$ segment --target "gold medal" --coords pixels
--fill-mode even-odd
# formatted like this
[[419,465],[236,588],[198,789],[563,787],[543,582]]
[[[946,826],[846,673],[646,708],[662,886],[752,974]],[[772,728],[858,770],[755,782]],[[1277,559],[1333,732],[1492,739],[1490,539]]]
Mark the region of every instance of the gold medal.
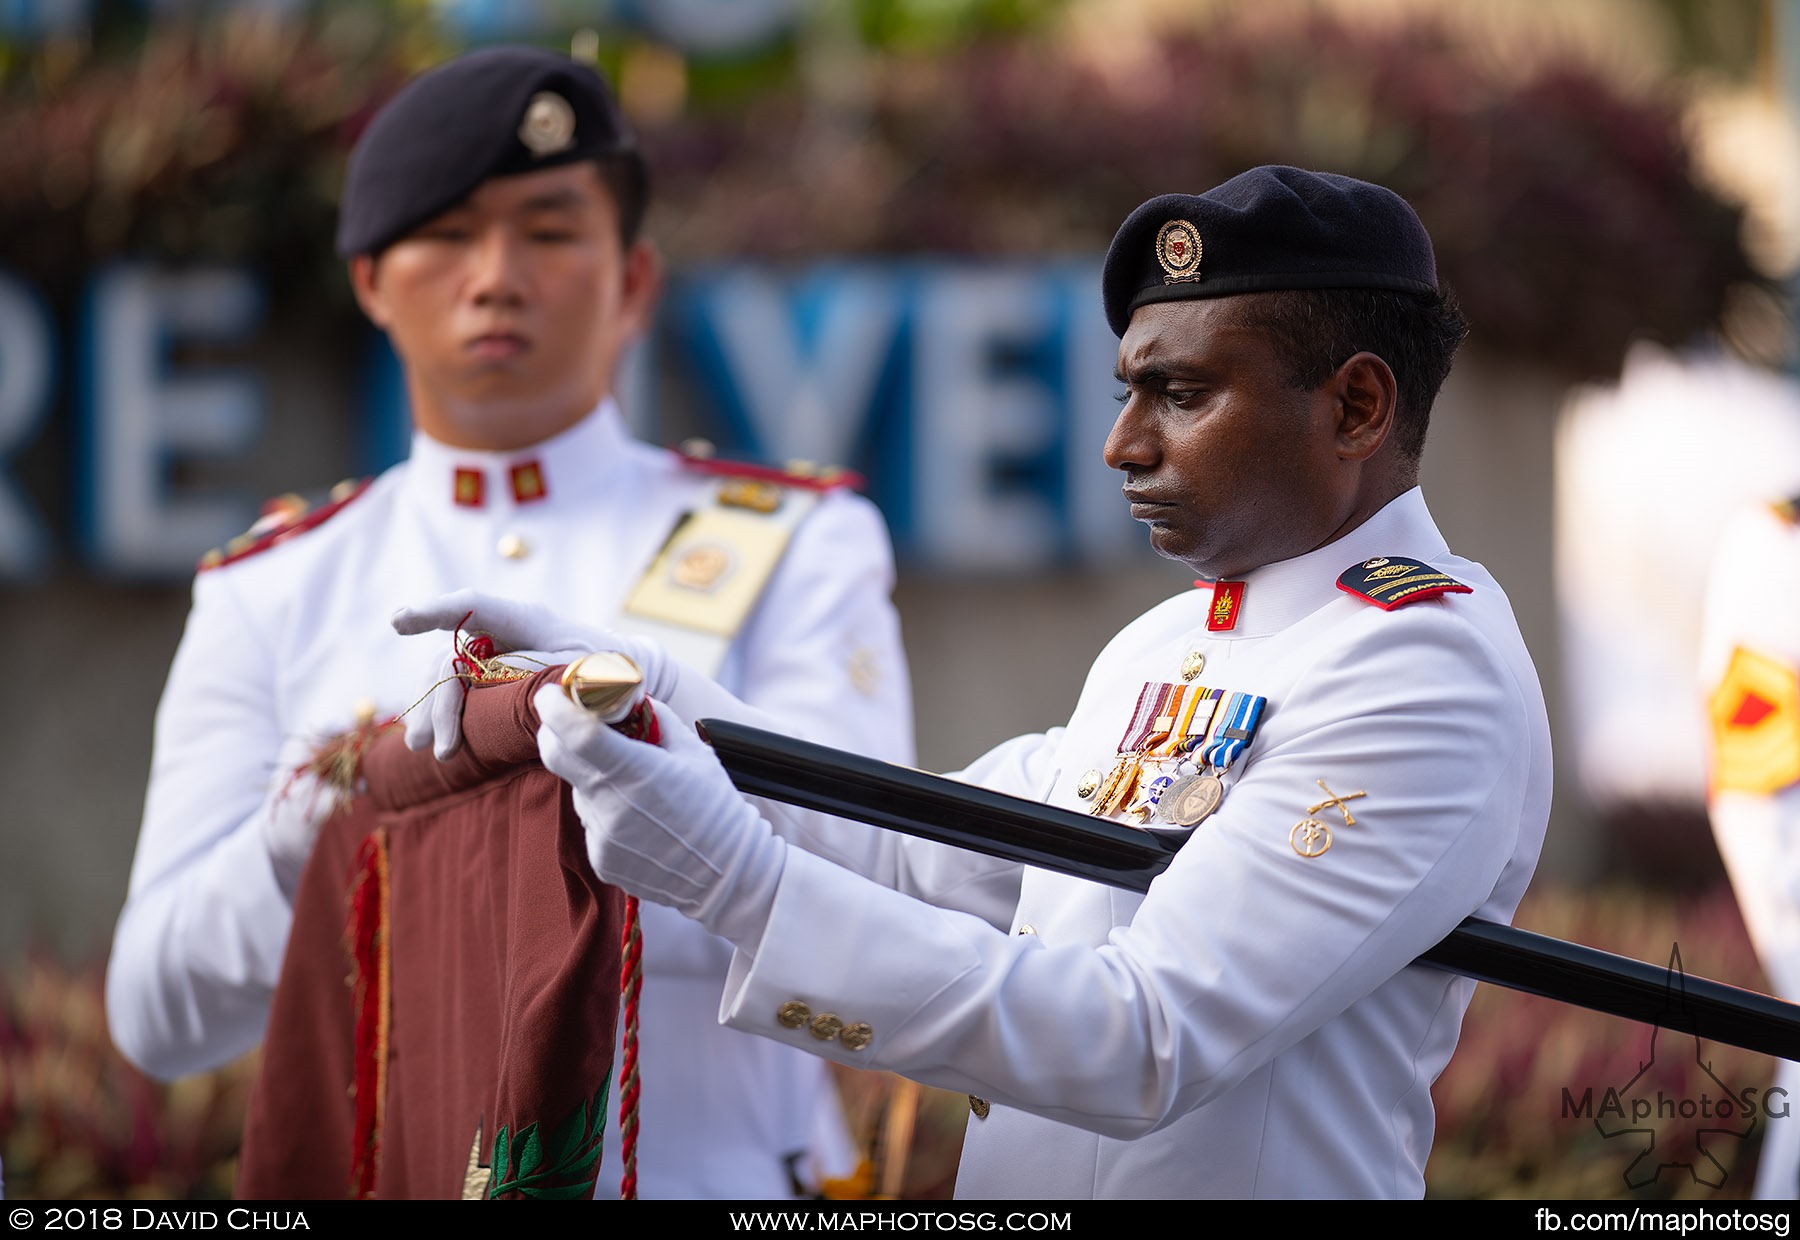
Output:
[[1186,827],[1195,826],[1216,810],[1222,799],[1223,787],[1218,776],[1210,774],[1195,774],[1178,778],[1162,795],[1158,803],[1158,815],[1166,821]]
[[1106,813],[1104,807],[1112,795],[1114,788],[1123,777],[1127,760],[1127,755],[1121,755],[1100,779],[1092,796],[1089,812],[1096,815]]
[[1127,803],[1136,786],[1140,767],[1140,757],[1136,754],[1125,755],[1114,769],[1114,776],[1096,797],[1094,812],[1103,815],[1113,814]]

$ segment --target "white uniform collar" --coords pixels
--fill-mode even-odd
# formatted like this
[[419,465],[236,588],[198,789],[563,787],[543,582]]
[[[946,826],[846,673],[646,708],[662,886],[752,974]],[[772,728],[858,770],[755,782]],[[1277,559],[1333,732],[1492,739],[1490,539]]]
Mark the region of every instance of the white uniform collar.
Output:
[[609,396],[578,423],[531,447],[499,452],[452,447],[415,428],[408,464],[406,488],[427,506],[494,512],[534,506],[548,506],[605,485],[613,471],[626,467],[631,441],[615,401]]
[[[1449,548],[1426,508],[1421,489],[1417,485],[1390,501],[1362,524],[1335,541],[1307,554],[1257,568],[1242,578],[1244,588],[1236,623],[1230,630],[1208,635],[1228,639],[1267,636],[1286,628],[1340,595],[1336,580],[1346,569],[1375,556],[1396,555],[1428,561],[1447,555]],[[1213,583],[1197,584],[1195,594],[1208,595]]]

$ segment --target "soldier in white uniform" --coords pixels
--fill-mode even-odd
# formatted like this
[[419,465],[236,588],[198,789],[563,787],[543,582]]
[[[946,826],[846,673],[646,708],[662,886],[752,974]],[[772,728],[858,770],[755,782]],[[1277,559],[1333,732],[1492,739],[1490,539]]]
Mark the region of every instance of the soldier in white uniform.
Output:
[[[1709,725],[1707,806],[1712,829],[1758,959],[1776,996],[1800,1002],[1800,498],[1736,512],[1722,530],[1709,574],[1702,620],[1699,673]],[[1779,1059],[1768,1101],[1775,1117],[1767,1121],[1753,1190],[1758,1199],[1800,1198],[1800,1118],[1778,1116],[1800,1099],[1800,1063]]]
[[[646,182],[634,141],[601,76],[569,58],[533,49],[498,48],[475,52],[415,79],[374,119],[352,156],[338,240],[361,304],[392,339],[404,364],[415,427],[409,460],[309,511],[293,505],[204,566],[159,709],[144,821],[107,976],[107,1017],[120,1050],[162,1080],[221,1066],[259,1044],[289,929],[291,898],[326,800],[291,774],[317,744],[364,721],[403,714],[420,696],[450,644],[397,637],[389,618],[400,605],[463,586],[545,604],[594,624],[654,633],[685,659],[669,662],[662,687],[679,701],[718,682],[784,726],[900,762],[913,755],[908,677],[891,599],[893,556],[881,515],[834,475],[724,467],[631,440],[610,392],[618,354],[648,324],[659,282],[655,253],[637,235]],[[667,908],[644,906],[639,1197],[779,1198],[855,1167],[828,1065],[798,1051],[720,1027],[715,1013],[731,947]],[[619,1194],[619,1141],[609,1134],[597,1194]]]
[[574,788],[597,872],[629,890],[679,909],[737,944],[721,1019],[788,1045],[972,1095],[957,1195],[970,1198],[1419,1197],[1434,1132],[1431,1085],[1453,1052],[1473,981],[1413,961],[1469,916],[1508,922],[1539,858],[1551,791],[1550,739],[1538,681],[1505,595],[1486,570],[1448,550],[1416,484],[1428,414],[1465,326],[1438,282],[1429,239],[1411,207],[1388,190],[1340,176],[1265,166],[1202,194],[1155,197],[1126,219],[1107,254],[1102,297],[1117,334],[1124,405],[1104,450],[1157,551],[1190,565],[1201,581],[1131,624],[1100,653],[1067,726],[1009,741],[962,775],[1002,791],[1187,837],[1145,896],[1032,869],[1001,918],[958,884],[953,850],[900,836],[884,857],[859,857],[798,813],[744,800],[676,708],[661,707],[661,745],[628,740],[550,689],[539,694],[541,754]]

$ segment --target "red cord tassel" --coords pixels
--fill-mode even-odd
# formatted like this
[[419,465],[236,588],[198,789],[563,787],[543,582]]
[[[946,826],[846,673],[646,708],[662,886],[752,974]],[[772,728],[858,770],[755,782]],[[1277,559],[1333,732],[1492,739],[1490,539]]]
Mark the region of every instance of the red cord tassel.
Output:
[[638,1042],[639,1008],[643,979],[638,897],[627,895],[625,902],[625,914],[622,936],[621,988],[624,998],[624,1022],[623,1057],[620,1073],[619,1115],[622,1167],[620,1200],[635,1200],[637,1196],[636,1154],[640,1084],[638,1069]]

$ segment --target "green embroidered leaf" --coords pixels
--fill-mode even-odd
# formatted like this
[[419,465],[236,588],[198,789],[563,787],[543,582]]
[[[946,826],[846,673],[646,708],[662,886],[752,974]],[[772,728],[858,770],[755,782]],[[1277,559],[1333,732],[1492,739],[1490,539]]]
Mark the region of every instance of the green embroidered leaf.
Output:
[[501,1124],[496,1134],[493,1150],[490,1159],[490,1180],[487,1196],[491,1199],[497,1195],[496,1182],[504,1178],[510,1167],[510,1141],[508,1127]]
[[[593,1180],[602,1152],[610,1079],[603,1080],[593,1098],[575,1108],[560,1124],[543,1135],[536,1121],[517,1130],[518,1167],[514,1168],[509,1160],[514,1143],[505,1124],[500,1127],[496,1137],[488,1195],[490,1199],[515,1192],[532,1199],[563,1200],[592,1195]],[[550,1160],[545,1166],[546,1150]]]
[[538,1173],[543,1161],[543,1151],[538,1132],[539,1125],[534,1122],[520,1130],[518,1135],[519,1149],[519,1179],[524,1181],[533,1177]]

